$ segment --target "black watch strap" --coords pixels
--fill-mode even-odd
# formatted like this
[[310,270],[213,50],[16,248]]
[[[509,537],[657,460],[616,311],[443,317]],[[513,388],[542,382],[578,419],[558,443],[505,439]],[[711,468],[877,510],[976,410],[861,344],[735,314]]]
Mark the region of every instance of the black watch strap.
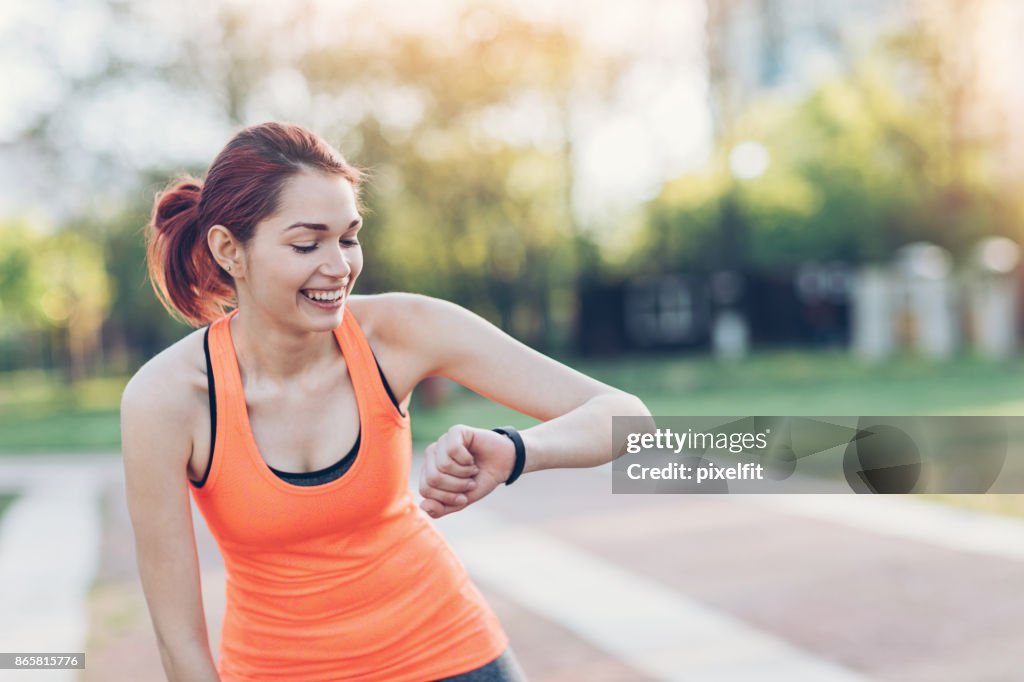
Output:
[[513,442],[515,450],[515,462],[511,472],[508,478],[505,482],[506,486],[510,485],[515,482],[522,473],[525,465],[525,446],[521,436],[516,428],[509,426],[493,428],[492,431],[499,433],[509,438]]

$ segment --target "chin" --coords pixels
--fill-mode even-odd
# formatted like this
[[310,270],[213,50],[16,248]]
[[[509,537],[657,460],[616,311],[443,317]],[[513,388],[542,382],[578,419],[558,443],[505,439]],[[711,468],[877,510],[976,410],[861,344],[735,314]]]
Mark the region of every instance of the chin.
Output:
[[341,324],[343,317],[347,310],[347,306],[344,305],[338,309],[331,311],[318,311],[311,314],[307,311],[303,316],[304,320],[304,327],[313,331],[329,331],[334,329]]

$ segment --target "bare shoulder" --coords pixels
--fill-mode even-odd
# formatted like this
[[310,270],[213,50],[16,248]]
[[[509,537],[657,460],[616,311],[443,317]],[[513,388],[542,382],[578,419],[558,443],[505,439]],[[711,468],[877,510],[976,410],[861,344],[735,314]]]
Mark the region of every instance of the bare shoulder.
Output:
[[[443,299],[412,293],[389,293],[367,297],[352,308],[371,343],[375,343],[401,357],[418,379],[439,374],[460,382],[462,377],[455,370],[469,362],[493,363],[501,354],[500,350],[514,347],[527,349],[482,317],[462,306]],[[373,331],[367,331],[363,321],[365,315]]]
[[124,393],[124,399],[151,403],[158,407],[173,408],[179,403],[191,402],[183,399],[195,386],[201,386],[204,393],[206,389],[205,376],[205,355],[203,349],[203,335],[206,329],[198,329],[179,340],[156,355],[144,364],[129,381]]
[[[143,365],[129,381],[123,393],[121,402],[122,440],[126,444],[168,437],[182,446],[176,449],[186,461],[191,452],[191,441],[196,419],[207,398],[205,355],[203,349],[203,328],[189,334],[156,355]],[[161,450],[146,447],[145,452]]]
[[358,320],[365,333],[369,334],[371,329],[383,335],[400,328],[402,323],[423,310],[443,301],[420,294],[404,292],[389,292],[370,295],[352,295],[347,303]]
[[431,332],[434,324],[445,316],[438,310],[447,307],[462,309],[446,301],[419,294],[400,292],[390,292],[381,294],[351,297],[347,304],[357,320],[390,385],[403,404],[407,403],[407,396],[420,381],[435,373],[435,364],[432,360],[426,339],[437,336]]
[[[593,397],[616,390],[565,365],[525,345],[469,309],[445,300],[414,294],[386,294],[372,303],[376,308],[371,314],[382,338],[389,339],[412,377],[444,376],[494,401],[542,421],[565,414]],[[355,313],[362,323],[361,311],[357,308]]]
[[351,297],[348,303],[365,335],[370,339],[375,348],[379,345],[391,347],[406,347],[414,345],[415,337],[429,330],[432,324],[453,311],[468,312],[453,303],[421,294],[402,292],[389,292],[387,293]]

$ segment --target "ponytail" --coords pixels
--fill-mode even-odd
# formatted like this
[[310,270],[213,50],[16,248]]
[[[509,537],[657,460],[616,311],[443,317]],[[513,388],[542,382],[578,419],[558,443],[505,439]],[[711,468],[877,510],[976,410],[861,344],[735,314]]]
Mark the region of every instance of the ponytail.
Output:
[[200,214],[202,182],[186,174],[172,183],[169,187],[157,195],[151,219],[147,227],[147,262],[149,277],[159,300],[172,316],[194,327],[200,327],[213,321],[235,305],[235,297],[232,283],[214,260],[207,245]]

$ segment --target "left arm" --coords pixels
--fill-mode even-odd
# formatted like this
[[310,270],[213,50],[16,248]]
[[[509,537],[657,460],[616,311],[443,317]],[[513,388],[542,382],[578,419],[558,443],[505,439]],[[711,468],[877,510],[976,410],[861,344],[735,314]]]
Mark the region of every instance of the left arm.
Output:
[[[543,422],[520,432],[526,448],[525,473],[551,468],[590,467],[610,462],[617,452],[612,443],[612,416],[651,417],[641,399],[586,376],[522,344],[476,314],[449,302],[418,295],[395,294],[395,308],[402,310],[403,337],[410,340],[419,376],[441,375],[451,379],[500,404]],[[421,485],[425,511],[436,517],[454,511],[482,497],[506,480],[514,462],[514,449],[510,439],[488,430],[456,425],[429,447]]]

